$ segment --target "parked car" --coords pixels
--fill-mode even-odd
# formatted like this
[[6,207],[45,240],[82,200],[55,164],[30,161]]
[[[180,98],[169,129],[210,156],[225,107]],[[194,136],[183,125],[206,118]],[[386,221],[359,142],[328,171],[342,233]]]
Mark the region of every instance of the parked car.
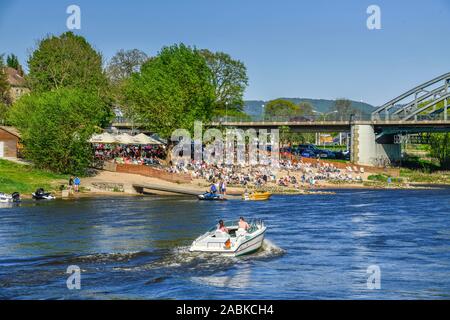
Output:
[[335,153],[329,150],[315,150],[317,157],[328,159],[335,159]]
[[344,160],[348,160],[349,161],[351,157],[350,152],[351,151],[347,150],[343,152]]
[[310,117],[302,116],[294,116],[296,117],[291,117],[290,116],[289,121],[294,122],[312,122],[315,120]]
[[313,153],[316,149],[317,150],[316,146],[312,144],[302,144],[297,147],[297,152],[300,154],[305,151],[313,151]]
[[334,152],[335,158],[335,159],[344,160],[345,158],[344,153],[341,151],[336,151]]
[[305,151],[301,152],[301,156],[305,158],[315,158],[317,157],[316,153],[312,150],[303,150]]

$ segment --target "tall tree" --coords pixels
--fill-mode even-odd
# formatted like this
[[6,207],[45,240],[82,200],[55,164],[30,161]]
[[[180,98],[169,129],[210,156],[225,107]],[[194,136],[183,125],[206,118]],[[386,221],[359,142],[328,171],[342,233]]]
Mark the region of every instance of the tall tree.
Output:
[[85,38],[76,35],[71,32],[66,32],[59,36],[50,36],[40,41],[37,48],[31,55],[28,60],[29,72],[28,78],[33,92],[43,92],[65,87],[68,88],[78,88],[100,92],[105,90],[107,84],[107,80],[102,68],[102,56],[92,48]]
[[298,104],[299,110],[300,115],[312,115],[314,110],[313,105],[309,102],[303,101]]
[[144,52],[137,49],[127,50],[121,49],[112,57],[108,64],[106,69],[106,73],[110,81],[114,84],[120,83],[129,78],[133,74],[131,73],[139,72],[142,65],[148,58],[148,57]]
[[0,55],[0,103],[5,105],[10,103],[10,93],[9,95],[10,89],[10,84],[9,84],[7,75],[5,70],[5,66],[3,58],[3,55]]
[[17,56],[15,54],[11,54],[7,56],[6,62],[7,66],[14,69],[18,71],[21,76],[25,75],[22,67]]
[[115,105],[118,106],[125,116],[133,125],[135,122],[136,114],[133,103],[125,101],[123,94],[123,88],[126,82],[130,78],[133,73],[139,72],[143,63],[148,60],[148,56],[143,52],[137,49],[127,50],[120,49],[110,60],[106,68],[106,74],[108,78],[110,86],[110,92],[114,100]]
[[20,99],[11,108],[8,113],[8,120],[20,130],[23,144],[25,157],[33,162],[35,166],[61,173],[84,174],[92,161],[92,150],[88,140],[99,127],[105,117],[104,101],[95,93],[79,89],[60,88],[46,93],[33,93]]
[[353,112],[352,106],[352,102],[348,99],[344,98],[338,98],[340,99],[336,99],[333,107],[336,112],[337,110],[337,114],[341,121],[342,120],[347,119]]
[[124,92],[127,103],[132,105],[140,122],[150,130],[157,133],[166,138],[170,136],[175,129],[182,128],[193,131],[194,120],[208,121],[211,117],[214,106],[215,97],[211,71],[199,51],[183,44],[179,44],[163,48],[158,55],[143,64],[140,73],[134,73],[124,88]]
[[299,115],[300,111],[301,111],[299,106],[292,102],[288,100],[282,99],[277,99],[268,102],[265,107],[265,116],[266,118],[277,117],[288,117],[296,115]]
[[243,111],[244,103],[243,98],[244,92],[248,84],[248,79],[245,65],[241,61],[232,59],[231,55],[221,52],[216,52],[214,53],[204,48],[201,52],[213,74],[212,80],[215,90],[216,99],[215,104],[217,109],[222,110],[228,109],[238,111]]
[[436,158],[439,162],[442,169],[450,169],[450,133],[434,133],[430,135],[430,151],[432,157]]

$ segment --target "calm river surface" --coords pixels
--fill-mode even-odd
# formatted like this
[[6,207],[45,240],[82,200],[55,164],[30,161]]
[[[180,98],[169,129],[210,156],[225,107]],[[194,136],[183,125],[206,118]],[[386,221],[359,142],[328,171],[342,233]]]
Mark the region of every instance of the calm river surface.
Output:
[[[49,202],[24,202],[20,207],[0,207],[0,298],[7,299],[350,299],[450,299],[450,189],[412,191],[392,190],[369,191],[365,190],[341,190],[335,195],[301,196],[274,196],[269,202],[246,202],[234,200],[221,203],[200,201],[182,197],[128,197],[64,200]],[[268,226],[265,245],[258,253],[240,258],[232,258],[189,253],[188,248],[192,241],[216,223],[218,219],[236,219],[241,215],[249,218],[263,218]],[[81,268],[81,290],[68,290],[66,268],[74,264]],[[381,290],[367,289],[367,267],[377,264],[381,271]]]

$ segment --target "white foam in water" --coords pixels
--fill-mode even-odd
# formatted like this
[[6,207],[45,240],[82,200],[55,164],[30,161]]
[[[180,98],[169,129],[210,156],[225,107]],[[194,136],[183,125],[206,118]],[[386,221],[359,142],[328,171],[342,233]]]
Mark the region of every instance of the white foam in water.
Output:
[[225,256],[220,254],[215,254],[189,251],[190,246],[177,247],[171,250],[168,254],[163,256],[159,259],[150,263],[132,268],[114,268],[126,271],[131,271],[131,269],[136,271],[143,270],[147,270],[161,268],[180,268],[187,267],[191,270],[197,270],[206,269],[210,270],[215,268],[222,269],[241,262],[245,262],[254,259],[268,258],[280,256],[286,252],[269,240],[265,239],[260,249],[256,253],[240,257]]
[[364,204],[351,204],[346,206],[351,207],[357,207],[355,208],[363,207],[372,206],[372,204],[368,203]]
[[274,257],[282,255],[285,253],[285,250],[275,244],[271,241],[267,239],[266,238],[263,242],[262,246],[259,251],[255,253],[255,256],[260,257]]

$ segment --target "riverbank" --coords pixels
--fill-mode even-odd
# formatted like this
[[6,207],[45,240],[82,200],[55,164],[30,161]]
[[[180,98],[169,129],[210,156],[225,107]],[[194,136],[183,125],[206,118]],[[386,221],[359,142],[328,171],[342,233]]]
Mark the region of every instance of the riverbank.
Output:
[[[80,193],[69,195],[69,198],[106,196],[134,196],[139,194],[132,186],[138,184],[152,184],[167,188],[184,188],[200,194],[209,189],[209,183],[203,179],[195,179],[188,183],[175,183],[156,178],[148,177],[135,174],[104,171],[98,171],[94,176],[82,178],[81,189]],[[387,177],[370,180],[370,174],[366,174],[362,182],[345,182],[319,181],[312,187],[306,184],[297,188],[279,186],[273,183],[267,184],[264,189],[274,194],[283,195],[299,195],[334,194],[332,190],[343,189],[428,189],[450,184],[448,176],[444,174],[438,178],[436,174],[432,174],[434,183],[430,183],[430,179],[426,179],[426,175],[408,171],[407,176],[396,179],[391,183],[387,183]],[[56,174],[34,168],[31,166],[0,159],[0,192],[10,193],[19,192],[24,199],[31,198],[31,193],[41,187],[53,193],[58,197],[63,197],[60,186],[67,186],[69,176]],[[238,186],[228,186],[227,193],[233,198],[237,198],[245,192],[245,188]],[[154,190],[144,190],[148,193],[159,195],[171,195],[171,193]],[[417,181],[411,181],[411,177],[422,177]],[[256,190],[250,186],[249,191]],[[286,173],[280,172],[281,176]]]
[[68,175],[55,174],[47,171],[36,169],[31,166],[18,163],[7,160],[0,159],[0,192],[10,193],[17,192],[25,195],[30,194],[38,188],[43,188],[46,190],[58,190],[61,184],[67,183]]

